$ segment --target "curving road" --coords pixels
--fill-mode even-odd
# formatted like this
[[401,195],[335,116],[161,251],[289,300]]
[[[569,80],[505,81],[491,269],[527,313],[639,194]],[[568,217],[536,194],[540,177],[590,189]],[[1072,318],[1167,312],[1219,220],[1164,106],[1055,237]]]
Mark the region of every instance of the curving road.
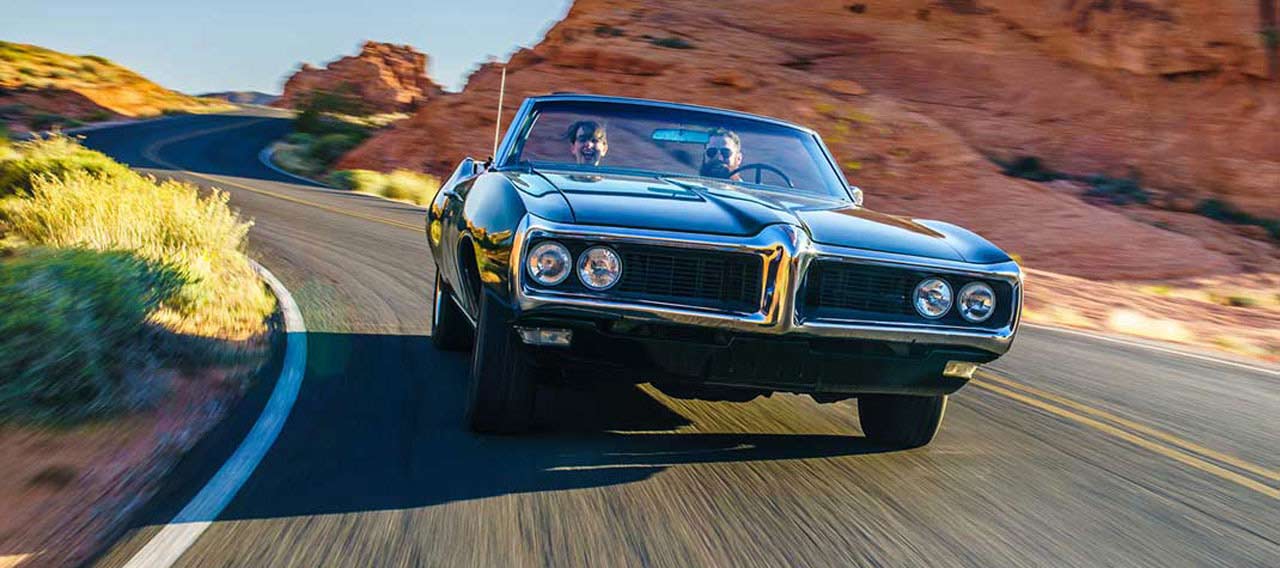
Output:
[[[228,507],[178,560],[181,566],[495,566],[500,565],[713,566],[960,566],[1280,566],[1280,372],[1048,329],[1024,327],[1013,351],[955,396],[942,432],[931,447],[888,453],[861,441],[852,404],[819,405],[799,396],[781,396],[739,404],[676,401],[642,388],[547,390],[541,400],[538,432],[522,438],[481,437],[461,427],[467,358],[433,350],[426,335],[433,267],[421,233],[422,211],[406,205],[306,185],[261,165],[257,153],[290,128],[282,114],[254,110],[237,115],[179,117],[88,132],[86,143],[136,167],[229,190],[233,205],[255,220],[250,253],[285,281],[300,305],[309,330],[307,370],[301,393],[278,440]],[[119,567],[159,531],[221,465],[254,421],[272,387],[266,380],[186,458],[128,531],[95,563]]]

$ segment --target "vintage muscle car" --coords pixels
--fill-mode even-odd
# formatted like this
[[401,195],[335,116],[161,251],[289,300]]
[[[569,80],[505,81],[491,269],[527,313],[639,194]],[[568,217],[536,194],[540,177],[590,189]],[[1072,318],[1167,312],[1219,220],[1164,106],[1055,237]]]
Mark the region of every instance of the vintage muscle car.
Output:
[[[847,181],[815,131],[776,119],[707,107],[619,97],[559,94],[526,99],[490,161],[463,160],[429,207],[426,234],[436,265],[432,340],[440,349],[465,350],[474,345],[467,416],[472,430],[510,434],[528,428],[539,383],[548,380],[647,382],[672,397],[744,401],[778,392],[803,393],[822,403],[856,398],[862,431],[870,441],[897,448],[929,444],[939,427],[949,395],[968,382],[978,365],[995,359],[1009,349],[1019,322],[1022,275],[1010,256],[976,234],[948,223],[878,214],[862,207],[862,192]],[[961,194],[937,208],[969,207]]]

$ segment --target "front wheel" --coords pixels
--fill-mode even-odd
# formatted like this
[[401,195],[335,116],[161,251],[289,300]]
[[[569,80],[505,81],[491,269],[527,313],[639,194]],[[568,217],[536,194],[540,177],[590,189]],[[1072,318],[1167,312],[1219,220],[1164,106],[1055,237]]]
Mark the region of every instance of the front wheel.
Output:
[[451,292],[443,282],[437,270],[433,298],[433,306],[431,339],[436,348],[445,351],[464,351],[471,347],[473,339],[473,331],[461,310],[453,298]]
[[944,415],[948,397],[944,396],[872,395],[858,397],[859,420],[865,436],[872,442],[905,448],[921,447],[930,443],[939,429]]
[[467,419],[472,430],[483,433],[511,434],[526,431],[532,419],[536,390],[536,381],[529,355],[514,329],[508,324],[499,305],[486,294],[482,294],[480,316],[477,327],[470,377],[471,381],[467,412]]

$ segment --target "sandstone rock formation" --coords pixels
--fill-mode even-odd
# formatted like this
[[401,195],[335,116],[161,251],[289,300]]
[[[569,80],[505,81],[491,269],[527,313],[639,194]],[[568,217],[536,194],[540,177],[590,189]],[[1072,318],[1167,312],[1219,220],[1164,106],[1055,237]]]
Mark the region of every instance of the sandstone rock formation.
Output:
[[[1204,219],[1183,213],[1151,223],[1137,219],[1132,211],[1090,203],[1071,191],[1003,176],[992,159],[1037,155],[1051,168],[1081,175],[1137,176],[1146,187],[1193,202],[1215,196],[1260,216],[1280,217],[1280,81],[1268,75],[1266,46],[1258,40],[1259,10],[1255,1],[1167,0],[1159,3],[1134,0],[907,0],[896,2],[761,0],[742,2],[643,2],[579,0],[538,46],[518,52],[508,62],[506,101],[556,91],[594,92],[710,104],[777,116],[818,128],[851,179],[866,190],[868,206],[886,212],[947,220],[975,229],[1036,267],[1088,278],[1173,278],[1276,266],[1275,246],[1243,238],[1207,239],[1194,228]],[[438,97],[343,158],[338,167],[383,169],[411,166],[445,176],[465,154],[482,158],[489,153],[500,69],[491,63],[476,70],[463,93]],[[505,110],[504,125],[512,119],[514,103]]]
[[341,93],[361,103],[365,112],[376,113],[410,111],[441,94],[442,89],[426,75],[428,56],[408,46],[368,41],[364,43],[358,55],[344,57],[328,64],[323,68],[317,68],[305,63],[287,80],[282,96],[271,105],[286,108],[296,108],[316,92]]

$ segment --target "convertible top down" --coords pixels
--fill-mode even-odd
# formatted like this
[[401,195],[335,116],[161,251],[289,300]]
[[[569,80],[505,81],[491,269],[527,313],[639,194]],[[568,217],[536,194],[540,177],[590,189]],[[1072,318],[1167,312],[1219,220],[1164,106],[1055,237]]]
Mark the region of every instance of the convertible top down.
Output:
[[477,431],[512,433],[528,428],[539,382],[549,380],[649,382],[670,396],[742,401],[777,392],[804,393],[823,403],[856,397],[863,434],[877,442],[906,448],[927,444],[938,430],[948,396],[966,383],[976,368],[1008,351],[1018,326],[1022,292],[1022,272],[1007,254],[972,232],[947,223],[878,214],[862,207],[862,191],[848,184],[820,137],[812,130],[775,119],[720,109],[629,98],[559,94],[525,100],[491,161],[463,160],[430,206],[426,232],[437,270],[432,339],[442,349],[474,349],[467,420]]

